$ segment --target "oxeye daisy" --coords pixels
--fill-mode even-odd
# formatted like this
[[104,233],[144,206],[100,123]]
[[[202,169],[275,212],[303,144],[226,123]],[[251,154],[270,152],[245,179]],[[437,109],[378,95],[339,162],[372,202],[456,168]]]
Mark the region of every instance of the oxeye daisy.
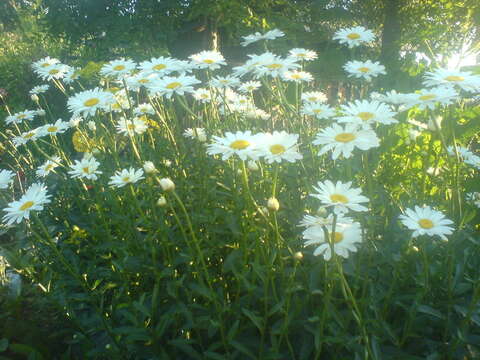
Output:
[[39,131],[43,137],[43,135],[56,135],[60,133],[64,133],[70,126],[71,125],[67,122],[61,120],[63,119],[59,119],[53,124],[47,124],[41,127]]
[[6,213],[3,217],[3,223],[9,226],[15,223],[20,223],[24,219],[29,219],[30,213],[32,211],[39,211],[43,210],[45,204],[50,203],[50,195],[47,194],[47,189],[44,184],[34,183],[27,190],[20,200],[10,202],[4,210]]
[[313,81],[313,77],[310,73],[303,71],[294,70],[292,71],[286,71],[282,74],[282,78],[287,81],[302,82],[308,82]]
[[335,116],[335,110],[328,105],[319,103],[306,103],[302,106],[301,110],[301,114],[315,117],[318,119],[326,119]]
[[68,70],[67,66],[63,64],[58,63],[45,67],[39,68],[36,72],[39,77],[43,80],[45,81],[46,80],[61,79],[64,77]]
[[444,85],[457,86],[464,90],[468,92],[476,92],[480,91],[480,75],[473,75],[470,71],[450,70],[439,68],[434,71],[425,73],[424,78],[423,84],[428,87],[432,87]]
[[374,131],[372,130],[359,130],[356,124],[348,124],[344,127],[337,124],[332,124],[332,126],[324,129],[318,133],[315,139],[312,143],[316,145],[324,145],[319,152],[319,156],[333,149],[332,156],[333,160],[337,159],[341,154],[346,158],[350,158],[355,147],[365,151],[371,148],[379,146],[379,140]]
[[60,63],[60,60],[59,60],[55,58],[46,57],[44,58],[39,60],[33,63],[32,66],[33,70],[37,73],[38,69],[44,68]]
[[238,77],[234,76],[226,76],[222,77],[220,76],[216,76],[218,77],[214,77],[210,82],[210,86],[221,89],[222,88],[234,88],[239,86],[240,84],[240,80]]
[[47,160],[45,163],[38,167],[36,171],[36,175],[39,177],[45,177],[57,167],[59,166],[61,162],[61,158],[57,156],[56,156],[51,159],[52,160]]
[[124,77],[134,71],[136,67],[136,63],[131,60],[120,59],[118,60],[114,60],[102,66],[100,70],[100,75],[107,77],[113,77],[117,79],[120,79]]
[[119,188],[124,186],[128,184],[132,184],[137,182],[142,179],[144,179],[144,173],[143,169],[136,170],[132,168],[119,170],[114,174],[116,175],[111,176],[109,184],[110,186]]
[[8,188],[11,183],[13,182],[13,178],[15,175],[15,173],[9,170],[2,169],[1,171],[0,169],[0,189],[4,189]]
[[96,87],[95,89],[83,91],[72,96],[68,99],[67,106],[74,116],[84,116],[82,117],[94,116],[97,110],[109,110],[110,106],[114,104],[116,100],[112,93],[104,91]]
[[373,77],[376,77],[381,74],[386,74],[385,67],[377,62],[373,62],[369,60],[364,62],[358,61],[350,61],[346,63],[343,67],[348,74],[348,76],[352,76],[358,78],[363,78],[369,82]]
[[258,81],[247,81],[238,87],[238,91],[244,94],[247,94],[252,92],[256,90],[261,87],[261,83]]
[[85,178],[91,180],[97,180],[97,174],[101,174],[102,172],[98,170],[100,163],[96,161],[95,157],[85,157],[81,160],[75,160],[75,164],[70,165],[71,171],[67,172],[74,178]]
[[12,115],[7,116],[6,120],[5,118],[5,123],[8,124],[14,123],[18,124],[23,122],[25,120],[32,120],[37,113],[36,111],[32,110],[24,110],[26,111],[19,112]]
[[134,75],[126,77],[126,83],[129,89],[134,91],[138,91],[142,86],[147,88],[149,84],[153,81],[158,78],[158,75],[150,73],[145,72],[141,72]]
[[19,136],[14,137],[13,136],[12,141],[15,147],[26,144],[28,141],[32,141],[36,140],[39,136],[40,134],[38,130],[39,129],[34,129],[23,133]]
[[[320,228],[323,226],[332,226],[334,221],[334,214],[328,214],[326,217],[322,216],[305,214],[298,226],[307,228],[312,227],[316,227]],[[353,222],[353,218],[345,217],[341,214],[338,214],[337,217],[336,222],[339,223],[345,222],[349,223]]]
[[160,57],[156,58],[152,58],[150,61],[145,61],[139,64],[140,71],[146,74],[156,74],[162,76],[170,74],[170,73],[179,69],[177,62],[175,59],[168,57]]
[[204,128],[189,128],[184,131],[183,136],[188,137],[186,138],[196,139],[200,140],[202,142],[206,141],[207,136]]
[[325,231],[322,226],[312,226],[303,231],[303,238],[305,241],[304,245],[309,246],[313,245],[317,246],[313,253],[314,256],[323,255],[324,259],[328,261],[332,258],[332,247],[335,254],[344,258],[348,258],[350,252],[356,252],[358,244],[362,242],[362,230],[360,224],[355,222],[347,222],[344,217],[343,219],[339,219],[338,218],[334,229],[332,224],[325,224],[328,234],[328,239],[325,238]]
[[133,113],[138,116],[150,114],[148,115],[154,115],[155,113],[155,111],[152,105],[148,103],[140,103],[142,104],[138,104],[138,106],[133,109]]
[[65,84],[70,84],[72,83],[80,77],[79,71],[80,69],[66,65],[66,72],[62,80]]
[[359,212],[369,210],[361,204],[369,201],[370,200],[361,194],[361,188],[351,188],[351,182],[343,183],[339,181],[335,184],[329,180],[317,183],[317,187],[313,187],[317,194],[311,194],[310,196],[320,199],[324,207],[333,206],[335,214],[342,214],[347,212],[350,210]]
[[203,69],[208,69],[212,70],[219,69],[221,65],[226,65],[225,59],[222,54],[217,51],[202,51],[202,52],[192,55],[189,57],[194,65],[195,64],[198,68]]
[[186,93],[192,93],[194,90],[192,86],[201,82],[193,76],[180,76],[178,77],[163,77],[165,78],[155,80],[155,81],[147,86],[150,92],[150,93],[159,95],[164,96],[167,98],[171,98],[174,93],[176,93],[180,95],[184,95]]
[[318,91],[314,91],[310,92],[306,92],[302,93],[301,98],[302,101],[306,103],[323,103],[327,101],[328,99],[326,95],[322,92]]
[[314,51],[301,48],[294,48],[289,51],[289,56],[294,58],[298,60],[308,61],[312,61],[316,59],[318,54]]
[[422,89],[417,92],[412,100],[420,109],[424,109],[428,108],[433,110],[437,104],[448,105],[455,101],[458,96],[458,94],[453,87],[447,86],[438,87],[429,89]]
[[377,101],[357,100],[355,102],[342,106],[341,110],[345,115],[337,118],[337,121],[341,123],[353,123],[361,126],[364,128],[370,128],[370,126],[376,123],[389,124],[397,123],[398,121],[392,117],[396,115],[396,114],[390,107]]
[[211,102],[211,92],[209,89],[203,88],[198,88],[192,94],[195,99],[203,103],[207,103]]
[[438,235],[442,240],[447,240],[446,235],[452,234],[454,229],[447,225],[451,225],[454,223],[445,217],[444,214],[439,211],[434,210],[428,206],[423,207],[415,206],[414,210],[410,209],[406,209],[404,214],[399,217],[403,225],[405,225],[408,229],[413,230],[412,237],[416,237],[423,235],[433,236]]
[[347,44],[349,48],[352,48],[361,45],[362,43],[369,42],[373,41],[375,36],[372,31],[360,26],[343,29],[336,32],[333,37],[334,40],[338,40],[342,44]]
[[116,128],[118,132],[125,135],[142,134],[148,129],[148,124],[140,117],[136,117],[131,120],[128,120],[122,117],[118,121],[116,125]]
[[266,53],[261,56],[259,65],[254,67],[253,71],[254,71],[256,77],[268,76],[275,77],[280,76],[287,71],[296,69],[300,67],[300,65],[296,63],[296,59],[290,58],[282,58],[271,53]]
[[242,36],[243,40],[241,43],[242,46],[246,46],[252,43],[262,40],[273,40],[279,37],[283,37],[285,34],[281,31],[277,29],[274,29],[269,31],[264,34],[262,34],[258,32],[246,36]]
[[392,90],[384,94],[382,94],[375,92],[371,92],[370,96],[372,100],[393,105],[395,105],[398,111],[404,111],[409,109],[416,104],[417,95],[413,93],[399,93],[394,90]]
[[225,137],[213,136],[214,143],[208,145],[207,152],[210,155],[222,154],[222,160],[228,160],[231,156],[236,155],[242,160],[246,160],[249,158],[254,160],[258,159],[257,141],[258,137],[251,134],[251,131],[246,131],[244,132],[238,131],[235,133],[226,132]]
[[31,95],[38,95],[44,93],[49,89],[49,85],[47,84],[43,85],[39,85],[32,88],[29,93]]
[[280,132],[274,131],[273,134],[267,133],[259,135],[258,140],[258,148],[259,156],[263,156],[266,162],[271,163],[275,162],[279,163],[283,160],[285,160],[292,163],[298,160],[302,159],[302,154],[299,153],[298,148],[298,143],[299,134],[289,134],[284,131]]

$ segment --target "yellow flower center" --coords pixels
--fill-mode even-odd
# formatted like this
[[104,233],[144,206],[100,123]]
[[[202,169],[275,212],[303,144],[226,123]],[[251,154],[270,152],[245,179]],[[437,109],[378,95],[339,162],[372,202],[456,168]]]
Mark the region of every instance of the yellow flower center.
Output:
[[54,167],[54,165],[52,164],[48,164],[45,168],[45,172],[47,172],[51,171]]
[[147,79],[142,79],[138,80],[138,82],[144,84],[144,83],[148,83],[151,82]]
[[351,33],[347,35],[347,38],[351,40],[355,40],[360,38],[361,37],[360,34],[356,33]]
[[51,126],[47,128],[47,131],[50,132],[56,132],[58,129],[59,128],[55,126]]
[[298,52],[297,57],[303,58],[307,56],[307,54],[305,53],[299,53]]
[[338,142],[347,143],[352,141],[356,139],[356,138],[355,134],[351,133],[341,133],[337,135],[336,135],[334,139]]
[[291,77],[294,79],[300,79],[302,77],[301,74],[295,73],[296,74],[292,74]]
[[349,202],[348,198],[345,196],[341,194],[334,194],[330,195],[331,202],[342,203],[344,204]]
[[122,181],[125,182],[130,182],[130,177],[128,176],[126,176],[122,178]]
[[43,67],[47,67],[50,66],[50,63],[46,62],[44,63],[43,63],[39,66]]
[[308,100],[312,102],[316,101],[318,99],[315,97],[309,97]]
[[162,70],[166,68],[166,65],[164,64],[158,64],[154,66],[153,65],[153,69],[157,71],[158,71]]
[[283,145],[279,144],[275,144],[270,147],[270,152],[275,155],[281,154],[285,152],[286,150],[286,149]]
[[49,74],[54,75],[60,72],[58,71],[60,70],[54,69],[53,69],[49,71]]
[[20,208],[21,211],[23,211],[27,210],[33,206],[34,204],[34,202],[32,201],[28,201],[24,203]]
[[114,67],[113,70],[117,71],[121,71],[125,69],[125,66],[123,65],[118,65]]
[[181,86],[182,84],[179,82],[173,82],[166,85],[167,90],[168,89],[175,89]]
[[206,59],[202,61],[205,63],[208,64],[213,64],[215,61],[211,59]]
[[356,115],[362,120],[365,121],[367,121],[371,119],[375,116],[373,113],[367,112],[361,112]]
[[431,220],[427,219],[420,219],[418,222],[419,225],[424,229],[432,229],[430,228],[434,227],[434,223]]
[[276,63],[272,64],[265,66],[270,69],[278,69],[283,67],[283,65],[281,64]]
[[20,114],[16,117],[19,119],[23,119],[27,117],[25,114]]
[[89,167],[83,167],[83,169],[82,169],[84,173],[90,174],[90,170]]
[[237,150],[241,150],[247,148],[249,145],[250,147],[250,142],[246,140],[234,140],[230,145],[231,148]]
[[426,95],[420,96],[420,98],[418,99],[425,101],[431,100],[435,98],[437,96],[433,94],[428,94]]
[[339,232],[335,232],[332,234],[333,233],[329,233],[329,234],[330,239],[332,239],[334,243],[338,243],[342,241],[344,238],[343,234]]
[[359,69],[358,67],[358,71],[363,72],[361,73],[366,73],[370,71],[371,70],[367,67],[360,67]]
[[201,94],[200,97],[204,99],[208,99],[209,97],[209,95],[205,93],[203,94]]
[[84,106],[91,107],[96,105],[101,101],[97,98],[93,98],[89,99],[84,102]]
[[312,109],[313,113],[318,114],[322,112],[322,109],[313,109],[313,111]]
[[445,80],[453,82],[460,82],[465,80],[465,78],[461,76],[451,75],[444,78],[444,80]]
[[127,129],[130,130],[135,130],[135,125],[131,123],[130,122],[127,126]]

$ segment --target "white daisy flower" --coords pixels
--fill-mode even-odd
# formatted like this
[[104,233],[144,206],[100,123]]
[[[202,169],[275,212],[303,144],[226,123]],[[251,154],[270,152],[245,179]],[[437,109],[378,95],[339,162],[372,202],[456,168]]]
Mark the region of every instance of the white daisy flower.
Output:
[[18,124],[23,122],[25,120],[32,120],[37,113],[35,110],[24,110],[26,111],[19,112],[9,116],[5,119],[5,123],[8,124],[14,123]]
[[480,156],[474,155],[472,155],[464,160],[465,163],[476,168],[476,169],[480,170]]
[[66,65],[66,72],[63,79],[61,80],[66,84],[70,84],[72,83],[80,77],[79,70],[81,69],[74,67],[73,67]]
[[37,139],[40,135],[38,129],[34,129],[23,133],[19,136],[13,137],[12,140],[14,146],[17,147],[25,144],[29,141],[33,141]]
[[13,177],[14,178],[16,174],[13,172],[9,170],[2,169],[1,171],[0,169],[0,189],[4,189],[8,188],[13,181]]
[[43,211],[44,205],[51,202],[50,197],[52,196],[47,194],[47,189],[44,184],[38,183],[34,183],[29,187],[24,195],[17,201],[11,201],[3,211],[7,213],[3,217],[3,222],[8,226],[14,223],[20,223],[24,219],[29,219],[30,213],[32,211]]
[[335,214],[342,214],[347,212],[350,210],[359,212],[369,210],[361,204],[369,201],[370,200],[361,194],[361,188],[351,188],[352,182],[343,183],[339,181],[335,184],[328,180],[317,183],[317,187],[313,187],[319,194],[311,194],[310,196],[320,199],[325,208],[333,205]]
[[314,256],[322,255],[327,262],[332,258],[332,247],[335,253],[335,254],[344,258],[348,258],[350,252],[356,252],[358,244],[362,242],[362,230],[360,224],[356,222],[337,221],[334,230],[332,223],[325,226],[327,229],[329,238],[325,239],[325,232],[323,227],[317,226],[308,227],[307,229],[303,231],[303,238],[305,241],[304,245],[307,246],[313,245],[317,246],[313,253]]
[[453,222],[445,217],[441,212],[432,209],[428,206],[423,207],[415,206],[414,210],[410,209],[406,209],[404,214],[399,217],[403,225],[404,225],[409,229],[414,231],[411,237],[416,237],[423,235],[433,236],[438,235],[442,240],[447,240],[446,235],[452,234],[454,229],[448,225],[454,224]]
[[280,132],[274,131],[272,135],[269,133],[259,134],[258,139],[258,148],[259,156],[263,156],[267,163],[271,163],[275,162],[279,163],[285,160],[292,163],[303,158],[302,154],[299,153],[298,148],[298,143],[299,134],[289,134],[284,131]]
[[100,70],[100,75],[106,77],[112,77],[117,79],[121,79],[126,76],[132,73],[136,68],[137,64],[131,60],[127,59],[128,60],[122,59],[117,59],[119,60],[114,60],[102,66]]
[[301,48],[294,48],[289,51],[289,56],[294,58],[298,60],[308,61],[312,61],[316,59],[318,54],[314,51]]
[[53,160],[48,160],[43,164],[37,168],[36,173],[37,177],[46,177],[49,173],[53,171],[54,173],[54,169],[59,166],[61,162],[61,158],[57,156],[56,156],[51,159]]
[[145,61],[139,64],[140,71],[146,74],[156,74],[160,76],[168,75],[174,71],[178,71],[179,67],[176,59],[169,57],[159,57],[157,58],[153,58],[149,61]]
[[136,117],[131,120],[128,120],[123,117],[118,120],[116,126],[117,132],[124,135],[143,134],[148,128],[148,124],[140,117]]
[[60,63],[60,60],[59,60],[55,58],[46,57],[44,58],[39,60],[33,63],[32,66],[33,70],[36,72],[40,69],[44,68]]
[[217,51],[202,51],[202,52],[192,55],[189,57],[196,66],[201,69],[208,69],[212,70],[219,69],[221,65],[226,65],[225,59],[222,54]]
[[175,92],[179,95],[183,95],[186,93],[192,93],[194,90],[192,86],[201,83],[194,76],[190,76],[168,77],[168,76],[161,79],[157,79],[152,83],[147,86],[151,94],[158,94],[162,96],[166,96],[169,100]]
[[282,58],[278,56],[271,53],[266,53],[261,55],[259,59],[260,63],[253,68],[254,73],[256,77],[269,76],[274,77],[281,76],[284,72],[296,69],[300,67],[300,65],[296,63],[296,59],[290,58]]
[[83,91],[72,96],[68,99],[67,106],[74,116],[84,116],[82,117],[94,116],[97,110],[101,110],[108,111],[112,105],[116,102],[116,100],[112,93],[103,91],[99,88]]
[[194,70],[198,68],[196,64],[194,62],[186,60],[174,59],[176,68],[175,70],[180,76],[184,76],[186,73],[190,73]]
[[347,44],[349,48],[352,48],[361,45],[362,43],[369,42],[373,41],[375,37],[372,31],[365,28],[361,26],[354,27],[342,29],[336,32],[333,37],[334,40],[338,40],[342,44]]
[[342,154],[346,158],[350,158],[354,149],[358,148],[365,151],[371,148],[379,146],[379,140],[376,134],[373,130],[361,130],[354,124],[347,124],[344,128],[337,124],[332,124],[332,126],[324,129],[318,133],[315,139],[312,143],[316,145],[324,145],[319,152],[319,155],[322,155],[333,149],[332,155],[332,159],[335,160]]
[[124,186],[128,184],[133,184],[144,178],[144,173],[143,169],[136,170],[132,168],[119,170],[110,178],[109,184],[110,186],[119,188]]
[[[334,221],[334,214],[329,214],[324,217],[322,216],[305,214],[298,226],[307,228],[312,227],[319,227],[326,226],[324,227],[332,226]],[[343,214],[338,214],[335,222],[340,223],[344,222],[349,223],[353,222],[353,218],[343,216]]]
[[478,192],[474,192],[472,193],[467,193],[466,196],[466,200],[472,202],[476,207],[480,208],[480,193]]
[[192,94],[195,99],[203,103],[207,103],[211,102],[211,92],[209,89],[203,88],[198,88]]
[[244,132],[238,131],[235,133],[226,132],[225,137],[213,136],[214,143],[208,145],[207,154],[212,155],[222,154],[222,160],[228,160],[231,156],[236,155],[242,160],[247,160],[247,158],[254,160],[258,160],[258,151],[257,149],[258,135],[251,135],[251,131],[246,131]]
[[282,77],[284,80],[289,81],[293,81],[298,83],[303,82],[308,82],[313,81],[313,76],[309,72],[294,70],[292,71],[287,71],[283,72]]
[[285,36],[285,33],[278,29],[272,29],[263,34],[263,38],[267,40],[273,40],[277,38]]
[[238,77],[229,75],[230,76],[218,76],[213,78],[210,82],[210,86],[220,89],[225,88],[234,88],[239,86],[240,84],[240,80]]
[[434,71],[425,73],[424,78],[423,84],[428,87],[432,87],[445,85],[452,86],[457,86],[464,90],[468,92],[476,92],[480,91],[480,75],[473,75],[470,71],[451,70],[439,68]]
[[248,81],[246,82],[245,82],[238,87],[238,91],[241,93],[246,94],[250,93],[260,88],[261,87],[261,83],[258,81]]
[[101,174],[102,172],[98,170],[100,163],[96,161],[97,160],[93,157],[85,157],[81,160],[75,160],[75,164],[70,165],[71,171],[67,172],[74,178],[85,178],[91,180],[97,180],[97,174]]
[[386,74],[385,67],[378,62],[373,62],[368,60],[364,62],[360,61],[350,61],[346,63],[343,67],[346,72],[348,72],[348,76],[350,77],[363,78],[368,81],[371,81],[373,77],[376,77],[381,74]]
[[47,84],[43,85],[39,85],[32,88],[29,93],[31,95],[38,95],[44,93],[49,89],[49,85]]
[[313,116],[317,118],[318,119],[327,119],[331,117],[335,116],[335,110],[328,105],[319,103],[305,103],[301,108],[300,112],[304,115]]
[[64,133],[70,126],[69,122],[62,121],[62,119],[58,119],[54,124],[47,124],[43,126],[39,129],[40,136],[49,135],[56,135],[62,133]]
[[243,113],[247,118],[254,119],[259,119],[264,121],[270,119],[271,115],[269,114],[265,111],[261,109],[257,108],[252,108],[248,107]]
[[138,91],[142,86],[146,87],[150,84],[156,79],[158,79],[158,75],[151,73],[145,72],[141,72],[134,75],[126,77],[125,80],[128,88],[133,91]]
[[428,108],[433,110],[437,104],[448,105],[455,101],[458,97],[458,93],[454,89],[453,87],[447,86],[438,87],[429,89],[422,89],[415,93],[415,97],[412,102],[417,105],[421,110]]
[[273,40],[279,37],[283,37],[285,34],[281,31],[277,29],[274,29],[269,31],[262,35],[261,33],[257,32],[254,33],[246,36],[242,36],[243,40],[241,43],[242,46],[247,46],[252,43],[262,40]]
[[398,121],[392,117],[397,114],[389,108],[391,107],[377,101],[357,100],[355,102],[341,106],[341,110],[345,115],[337,118],[337,121],[341,123],[353,123],[361,126],[364,128],[368,128],[375,123],[388,124],[398,123]]
[[64,77],[68,70],[67,66],[63,64],[58,63],[45,67],[39,68],[36,72],[39,77],[43,80],[46,81],[46,80],[61,79]]
[[148,103],[141,103],[143,104],[138,104],[138,106],[134,108],[133,112],[135,116],[136,115],[139,116],[150,114],[148,115],[154,115],[155,113],[155,111],[152,105]]
[[301,98],[302,102],[309,103],[322,103],[327,102],[328,98],[323,92],[317,91],[313,91],[311,92],[306,92],[302,93]]
[[389,104],[394,105],[398,111],[405,111],[415,106],[415,100],[417,99],[417,95],[413,93],[399,93],[394,90],[392,90],[384,94],[382,94],[375,92],[371,92],[370,96],[372,100]]
[[206,139],[206,133],[204,128],[189,128],[184,131],[183,136],[193,139]]

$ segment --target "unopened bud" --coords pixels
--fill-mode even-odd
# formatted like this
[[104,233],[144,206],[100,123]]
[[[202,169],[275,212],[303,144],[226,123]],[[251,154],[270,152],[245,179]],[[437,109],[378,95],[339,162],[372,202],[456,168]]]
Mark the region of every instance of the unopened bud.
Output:
[[31,100],[35,102],[38,102],[39,100],[39,98],[37,94],[32,94],[31,96]]
[[203,143],[207,141],[207,137],[206,134],[202,133],[199,133],[197,139],[198,137],[199,142],[202,142]]
[[267,202],[267,206],[270,211],[274,211],[274,212],[278,211],[280,206],[279,202],[276,198],[272,197],[270,198],[269,198]]
[[259,170],[259,166],[258,165],[255,161],[251,160],[249,160],[247,164],[249,170],[251,171],[255,171]]
[[146,161],[143,166],[144,169],[146,173],[153,173],[157,171],[157,170],[154,164],[150,161]]
[[299,251],[297,252],[293,255],[293,258],[298,261],[302,260],[303,258],[303,253]]
[[95,131],[96,130],[96,126],[95,122],[91,121],[90,120],[87,124],[88,128],[92,131]]
[[38,109],[36,112],[38,116],[45,116],[46,114],[45,110],[41,109]]
[[160,181],[160,185],[163,190],[167,192],[170,192],[175,190],[175,185],[173,181],[171,179],[167,178],[162,178]]
[[167,159],[163,161],[163,163],[166,167],[170,167],[172,164],[173,163],[169,160]]
[[317,215],[321,217],[326,217],[328,213],[325,207],[319,207],[319,209],[317,211]]
[[165,197],[163,196],[161,196],[157,201],[157,206],[163,207],[167,205],[167,201]]

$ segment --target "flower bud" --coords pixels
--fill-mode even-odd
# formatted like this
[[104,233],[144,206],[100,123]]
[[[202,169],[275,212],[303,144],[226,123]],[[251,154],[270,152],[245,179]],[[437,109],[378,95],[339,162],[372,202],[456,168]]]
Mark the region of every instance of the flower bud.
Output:
[[163,196],[161,196],[157,201],[157,206],[162,207],[163,207],[167,205],[167,201],[165,197]]
[[160,181],[160,185],[164,191],[169,192],[174,191],[175,189],[175,185],[173,181],[171,179],[167,178],[162,178]]
[[267,202],[267,206],[269,210],[274,212],[278,211],[280,206],[279,202],[276,198],[272,197],[270,198],[269,198]]
[[303,253],[299,251],[297,252],[293,255],[293,258],[298,261],[302,260],[303,258]]
[[41,109],[38,109],[36,112],[38,116],[45,116],[46,114],[45,110]]
[[199,142],[202,142],[203,143],[207,141],[207,137],[206,134],[202,133],[199,133],[197,139],[198,137]]
[[149,161],[145,161],[143,167],[146,173],[153,173],[157,171],[157,170],[153,162]]
[[89,121],[87,124],[88,128],[92,131],[95,131],[96,129],[96,125],[94,121]]
[[326,217],[328,213],[325,207],[319,207],[319,209],[317,211],[317,215],[321,217]]
[[39,98],[37,94],[32,94],[31,96],[31,100],[35,102],[38,102],[39,100]]
[[172,162],[170,160],[166,159],[163,161],[163,163],[166,167],[170,167],[172,164]]
[[79,126],[78,125],[83,119],[80,117],[73,117],[69,120],[69,124],[72,128],[73,127]]
[[415,141],[416,139],[420,134],[420,132],[419,131],[414,129],[410,129],[408,133],[409,137],[411,141]]
[[258,165],[255,161],[251,160],[249,160],[247,164],[249,170],[251,171],[255,171],[259,170],[259,166]]

